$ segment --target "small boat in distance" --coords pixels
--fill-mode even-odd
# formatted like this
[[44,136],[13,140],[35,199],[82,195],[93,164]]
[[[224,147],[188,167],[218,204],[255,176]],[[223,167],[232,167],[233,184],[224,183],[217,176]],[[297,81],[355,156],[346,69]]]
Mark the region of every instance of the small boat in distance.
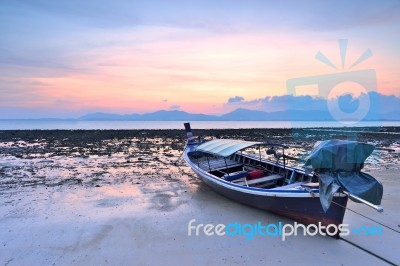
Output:
[[[286,165],[286,159],[294,159],[284,154],[285,145],[229,139],[215,139],[202,143],[199,138],[193,136],[189,123],[185,123],[187,142],[183,156],[185,161],[200,178],[215,191],[228,198],[241,203],[287,217],[304,224],[313,224],[327,226],[331,224],[338,226],[342,224],[349,196],[382,212],[382,208],[355,196],[343,190],[335,190],[324,181],[326,190],[330,190],[330,194],[323,199],[328,198],[329,206],[323,208],[320,199],[320,181],[317,171],[307,171]],[[264,151],[275,159],[263,158]],[[275,149],[279,147],[283,149],[283,154],[278,154]],[[252,149],[254,153],[245,153],[247,149]],[[319,169],[324,175],[328,172]]]

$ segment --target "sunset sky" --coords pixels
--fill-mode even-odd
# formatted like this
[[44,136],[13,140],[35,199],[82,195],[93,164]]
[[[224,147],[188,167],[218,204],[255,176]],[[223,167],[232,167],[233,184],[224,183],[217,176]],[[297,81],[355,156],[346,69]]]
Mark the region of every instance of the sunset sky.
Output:
[[[105,0],[31,1],[3,0],[0,5],[0,118],[78,117],[91,112],[108,112],[122,114],[151,112],[158,110],[181,110],[194,113],[219,114],[231,111],[239,107],[256,108],[256,103],[269,97],[287,95],[286,80],[293,78],[330,74],[368,69],[375,69],[379,94],[400,96],[400,1],[268,1],[238,0],[222,1],[214,0],[192,1],[188,0],[176,1],[113,1]],[[343,70],[338,39],[348,39],[346,57]],[[369,48],[373,55],[349,70],[350,66]],[[338,69],[330,67],[315,58],[318,51],[325,55]],[[266,104],[260,107],[265,111],[274,111],[276,106]],[[318,90],[306,90],[297,93],[318,95]]]

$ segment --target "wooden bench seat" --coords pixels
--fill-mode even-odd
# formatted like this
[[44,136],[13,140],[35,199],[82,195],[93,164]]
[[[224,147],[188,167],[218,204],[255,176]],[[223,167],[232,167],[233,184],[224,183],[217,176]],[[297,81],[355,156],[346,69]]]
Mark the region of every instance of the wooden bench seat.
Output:
[[278,180],[285,177],[279,174],[273,174],[275,175],[271,175],[260,178],[255,179],[251,180],[238,180],[238,182],[234,182],[235,184],[242,185],[251,185],[263,182],[266,182]]
[[[214,167],[211,167],[212,171],[219,171],[223,170],[222,171],[227,169],[225,165],[221,165],[223,166],[216,167],[212,168]],[[242,166],[242,164],[241,163],[238,163],[234,164],[228,165],[228,168],[232,168],[240,166]]]
[[241,171],[237,172],[224,175],[224,179],[227,181],[233,181],[244,178],[247,176],[247,172],[245,171]]

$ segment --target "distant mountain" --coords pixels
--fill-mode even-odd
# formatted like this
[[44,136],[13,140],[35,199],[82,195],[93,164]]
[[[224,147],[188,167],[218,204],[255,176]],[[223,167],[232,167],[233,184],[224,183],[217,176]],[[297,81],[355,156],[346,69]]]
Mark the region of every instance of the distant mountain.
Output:
[[384,115],[381,115],[381,120],[382,120],[399,121],[400,119],[400,111],[395,111],[388,113]]
[[262,111],[251,110],[239,108],[229,113],[219,116],[220,120],[239,121],[259,121],[268,120],[269,113]]
[[182,121],[186,120],[201,121],[210,121],[215,120],[215,116],[208,115],[202,114],[193,114],[182,111],[174,110],[175,111],[170,111],[160,110],[162,111],[158,111],[151,113],[143,114],[141,118],[141,120],[155,121],[155,120],[168,121]]
[[292,110],[273,112],[269,112],[259,111],[244,109],[237,109],[220,117],[221,120],[240,121],[285,121],[296,120],[303,121],[307,120],[312,121],[329,120],[333,120],[329,112],[323,111],[310,111],[296,110]]
[[107,113],[97,112],[95,113],[91,113],[78,118],[78,120],[93,121],[102,121],[123,120],[137,120],[141,115],[136,114],[126,115],[122,115]]
[[[177,110],[170,111],[164,110],[143,114],[128,114],[122,115],[100,112],[88,114],[78,118],[78,120],[93,121],[108,121],[112,120],[119,121],[283,121],[330,121],[334,120],[329,112],[330,111],[315,110],[311,111],[297,110],[290,110],[274,112],[268,112],[244,109],[240,108],[226,114],[218,116],[214,115],[196,114],[189,113]],[[400,111],[394,111],[383,115],[379,114],[369,113],[363,120],[400,120]]]
[[135,114],[123,115],[104,113],[99,112],[85,115],[77,119],[79,120],[92,121],[104,121],[108,120],[127,121],[182,121],[186,120],[197,121],[210,121],[217,120],[216,116],[201,114],[193,114],[182,111],[175,110],[173,111],[160,110],[155,112],[143,114]]

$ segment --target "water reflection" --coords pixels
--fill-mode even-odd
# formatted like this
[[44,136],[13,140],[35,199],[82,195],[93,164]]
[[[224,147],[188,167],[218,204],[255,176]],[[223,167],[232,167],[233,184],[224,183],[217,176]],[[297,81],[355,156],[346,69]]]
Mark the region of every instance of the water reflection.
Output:
[[[41,137],[33,138],[28,141],[22,140],[0,142],[0,190],[6,190],[10,188],[22,186],[58,186],[62,185],[77,186],[101,187],[113,184],[120,184],[124,183],[151,188],[159,184],[172,187],[174,183],[182,183],[186,186],[186,190],[195,191],[199,188],[200,181],[184,163],[180,157],[184,142],[172,136],[168,137],[153,136],[148,132],[144,131],[128,137],[118,138],[110,137],[97,139],[92,136],[87,138],[80,138],[71,133],[65,137],[60,137],[47,140]],[[371,169],[385,167],[399,167],[399,158],[400,142],[396,139],[387,140],[380,138],[371,140],[376,144],[385,147],[395,151],[376,151],[366,160],[366,168]],[[316,135],[308,141],[285,143],[292,147],[284,151],[286,155],[303,158],[310,150],[314,143],[313,139],[319,137]],[[288,161],[288,165],[302,166],[302,161]],[[249,152],[258,157],[260,151],[250,149]],[[263,149],[261,155],[266,156]],[[311,134],[316,131],[306,131]],[[218,137],[233,137],[221,135]],[[282,136],[274,135],[269,138]]]

